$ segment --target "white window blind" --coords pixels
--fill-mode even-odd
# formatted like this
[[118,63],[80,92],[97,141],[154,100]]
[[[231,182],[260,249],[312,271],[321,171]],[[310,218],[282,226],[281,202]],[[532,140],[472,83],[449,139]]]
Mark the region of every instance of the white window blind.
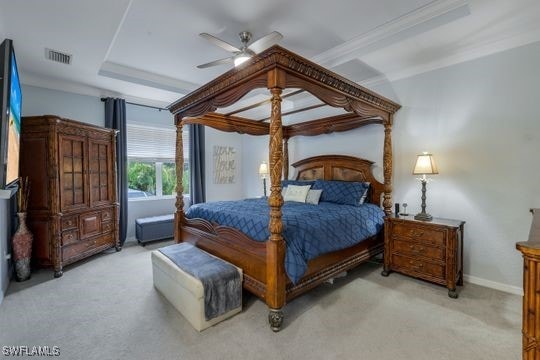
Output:
[[[156,161],[167,162],[174,161],[175,157],[176,139],[176,129],[173,127],[154,127],[139,125],[127,124],[127,150],[128,158],[151,161]],[[183,151],[184,159],[189,159],[189,139],[188,130],[183,130]]]

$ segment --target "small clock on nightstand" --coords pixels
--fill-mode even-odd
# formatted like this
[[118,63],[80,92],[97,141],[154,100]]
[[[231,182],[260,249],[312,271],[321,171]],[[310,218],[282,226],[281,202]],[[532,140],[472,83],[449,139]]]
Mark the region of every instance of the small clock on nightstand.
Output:
[[448,287],[448,297],[457,298],[456,285],[463,286],[463,235],[464,221],[436,218],[429,222],[416,220],[411,216],[389,216],[385,218],[384,233],[384,268],[382,275],[387,276],[394,271],[442,285]]

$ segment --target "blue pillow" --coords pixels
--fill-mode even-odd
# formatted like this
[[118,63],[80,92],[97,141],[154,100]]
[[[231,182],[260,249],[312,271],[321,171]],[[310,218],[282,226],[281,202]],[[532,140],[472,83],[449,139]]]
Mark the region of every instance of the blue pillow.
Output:
[[320,201],[357,206],[363,203],[362,199],[368,190],[370,184],[366,182],[330,181],[317,180],[311,189],[319,189],[323,190]]
[[286,187],[289,185],[297,185],[302,186],[309,185],[314,186],[312,185],[316,182],[313,180],[282,180],[282,188]]

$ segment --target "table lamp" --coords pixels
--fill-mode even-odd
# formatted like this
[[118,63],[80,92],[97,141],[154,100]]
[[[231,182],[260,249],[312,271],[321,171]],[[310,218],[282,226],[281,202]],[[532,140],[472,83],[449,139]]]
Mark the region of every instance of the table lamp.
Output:
[[426,175],[438,174],[438,170],[436,165],[432,154],[425,152],[421,154],[417,155],[416,163],[413,171],[413,175],[422,175],[422,178],[419,179],[422,185],[422,197],[421,212],[415,215],[415,220],[427,221],[432,221],[432,216],[425,211],[426,207],[426,185],[428,181]]
[[267,178],[269,173],[268,171],[268,167],[267,163],[263,161],[260,165],[259,168],[259,174],[263,181],[263,191],[265,199],[267,197],[266,186],[266,178]]

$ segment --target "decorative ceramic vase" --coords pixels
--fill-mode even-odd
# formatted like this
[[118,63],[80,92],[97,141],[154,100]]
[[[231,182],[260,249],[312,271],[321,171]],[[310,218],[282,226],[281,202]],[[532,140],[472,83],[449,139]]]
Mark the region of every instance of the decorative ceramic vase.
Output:
[[15,264],[16,276],[17,281],[24,281],[29,279],[31,274],[30,267],[32,245],[33,235],[28,228],[26,222],[26,212],[22,212],[17,214],[19,219],[19,225],[17,230],[12,239],[13,249],[13,256]]

